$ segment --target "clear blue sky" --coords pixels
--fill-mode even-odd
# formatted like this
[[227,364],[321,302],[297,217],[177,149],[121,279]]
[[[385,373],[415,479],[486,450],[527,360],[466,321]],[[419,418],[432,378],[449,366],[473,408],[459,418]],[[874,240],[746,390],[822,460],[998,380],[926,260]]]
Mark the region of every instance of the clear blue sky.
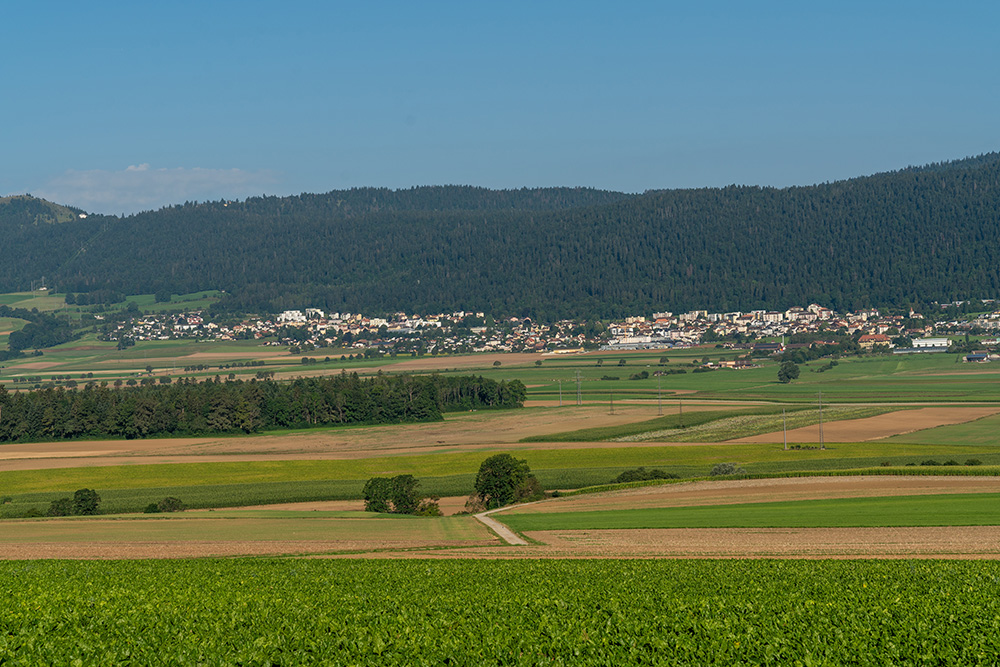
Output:
[[575,185],[630,191],[743,184],[786,186],[832,180],[1000,150],[1000,3],[990,2],[501,2],[66,2],[5,2],[0,24],[0,195],[28,192],[93,211],[120,213],[197,200],[322,191],[351,187],[468,184],[499,188]]

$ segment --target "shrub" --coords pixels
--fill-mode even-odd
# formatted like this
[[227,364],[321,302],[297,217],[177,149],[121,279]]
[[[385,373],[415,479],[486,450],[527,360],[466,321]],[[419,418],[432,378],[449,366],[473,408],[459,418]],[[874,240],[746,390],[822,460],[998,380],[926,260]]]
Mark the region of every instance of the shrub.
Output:
[[59,516],[70,516],[73,512],[73,501],[68,497],[52,501],[45,515],[54,517]]
[[182,501],[175,497],[167,497],[157,503],[157,508],[159,512],[176,512],[183,511],[185,507]]
[[956,466],[960,465],[958,462],[952,459],[945,462],[941,465],[948,466]]
[[101,499],[97,492],[91,489],[84,488],[76,491],[73,500],[73,514],[78,515],[94,515],[98,514],[98,509]]
[[442,516],[438,501],[439,501],[439,497],[429,497],[421,500],[414,514],[418,516],[434,517],[435,516]]
[[654,469],[648,470],[643,467],[627,470],[623,472],[610,482],[613,483],[622,483],[653,480],[660,479],[680,479],[679,475],[672,473],[668,473],[660,469]]
[[715,465],[710,472],[710,476],[739,475],[745,475],[747,471],[736,463],[729,462],[731,463],[720,463]]
[[928,460],[923,461],[919,464],[922,466],[938,466],[941,464],[940,463],[934,460],[930,459]]
[[157,503],[149,503],[142,512],[147,513],[160,513],[159,507]]
[[977,466],[982,465],[982,461],[978,459],[967,459],[965,463],[966,466]]

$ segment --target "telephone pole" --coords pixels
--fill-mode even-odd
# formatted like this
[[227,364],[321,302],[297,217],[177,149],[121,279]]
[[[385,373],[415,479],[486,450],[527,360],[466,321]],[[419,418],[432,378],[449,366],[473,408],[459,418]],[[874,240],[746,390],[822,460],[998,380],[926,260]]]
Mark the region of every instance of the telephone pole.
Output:
[[662,406],[661,377],[662,376],[657,375],[658,407],[658,415],[662,416],[663,413]]
[[788,450],[787,433],[787,425],[785,411],[784,406],[782,410],[783,426],[783,436],[784,450],[786,451]]
[[820,449],[825,450],[824,436],[823,431],[822,399],[822,393],[823,392],[819,391],[819,429]]

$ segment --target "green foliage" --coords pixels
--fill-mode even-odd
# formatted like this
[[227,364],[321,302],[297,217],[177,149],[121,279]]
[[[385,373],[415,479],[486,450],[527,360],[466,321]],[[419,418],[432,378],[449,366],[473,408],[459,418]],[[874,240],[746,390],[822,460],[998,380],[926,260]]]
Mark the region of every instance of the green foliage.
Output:
[[97,492],[92,489],[83,488],[76,491],[73,498],[73,515],[97,515],[101,499]]
[[185,505],[179,498],[168,496],[157,503],[157,510],[160,512],[179,512],[185,510]]
[[612,480],[611,484],[627,483],[663,479],[680,479],[679,475],[672,473],[668,473],[660,469],[648,469],[640,466],[639,468],[627,470],[622,473]]
[[692,560],[688,561],[566,560],[431,561],[231,560],[202,559],[150,561],[8,561],[0,563],[0,583],[4,591],[4,641],[0,643],[0,661],[12,664],[336,664],[392,666],[417,664],[514,665],[758,664],[762,665],[989,664],[1000,651],[1000,638],[982,626],[1000,615],[1000,598],[995,593],[1000,567],[995,561],[833,560]]
[[159,435],[226,433],[247,433],[284,428],[307,428],[326,425],[420,422],[442,420],[442,412],[473,409],[502,409],[522,406],[527,391],[519,380],[498,381],[472,376],[430,376],[382,375],[362,380],[357,374],[325,377],[301,378],[289,383],[246,381],[181,381],[156,385],[151,381],[137,388],[116,389],[88,386],[80,392],[55,389],[0,394],[4,420],[0,424],[0,442],[50,440],[84,437],[112,437],[141,438]]
[[47,516],[55,517],[72,515],[74,509],[72,499],[65,497],[52,501],[46,513]]
[[[408,473],[390,478],[386,477],[375,477],[368,480],[363,489],[363,495],[365,503],[365,510],[372,512],[406,514],[417,514],[422,509],[426,512],[431,512],[431,504],[422,505],[421,498],[417,490],[420,481]],[[435,514],[424,514],[429,517]]]
[[477,474],[474,486],[476,494],[486,509],[492,509],[535,498],[540,495],[541,488],[537,480],[531,473],[527,460],[519,460],[508,454],[497,454],[483,461]]
[[727,462],[714,465],[709,474],[711,476],[745,475],[747,470],[735,463]]
[[777,375],[778,381],[784,384],[786,384],[799,377],[800,373],[800,369],[798,365],[790,361],[781,362]]

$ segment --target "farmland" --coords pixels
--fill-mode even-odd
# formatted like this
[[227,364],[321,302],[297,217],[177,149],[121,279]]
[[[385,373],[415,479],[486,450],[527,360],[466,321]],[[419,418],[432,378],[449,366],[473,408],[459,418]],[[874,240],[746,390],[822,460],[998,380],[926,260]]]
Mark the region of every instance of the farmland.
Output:
[[778,664],[915,664],[930,660],[946,664],[986,664],[1000,651],[1000,635],[991,629],[1000,615],[999,564],[987,562],[891,561],[860,563],[852,561],[625,561],[374,562],[276,560],[197,560],[149,562],[7,562],[0,564],[0,583],[5,591],[4,632],[0,641],[0,660],[13,664],[106,664],[128,662],[143,664],[443,664],[641,664],[773,663]]

